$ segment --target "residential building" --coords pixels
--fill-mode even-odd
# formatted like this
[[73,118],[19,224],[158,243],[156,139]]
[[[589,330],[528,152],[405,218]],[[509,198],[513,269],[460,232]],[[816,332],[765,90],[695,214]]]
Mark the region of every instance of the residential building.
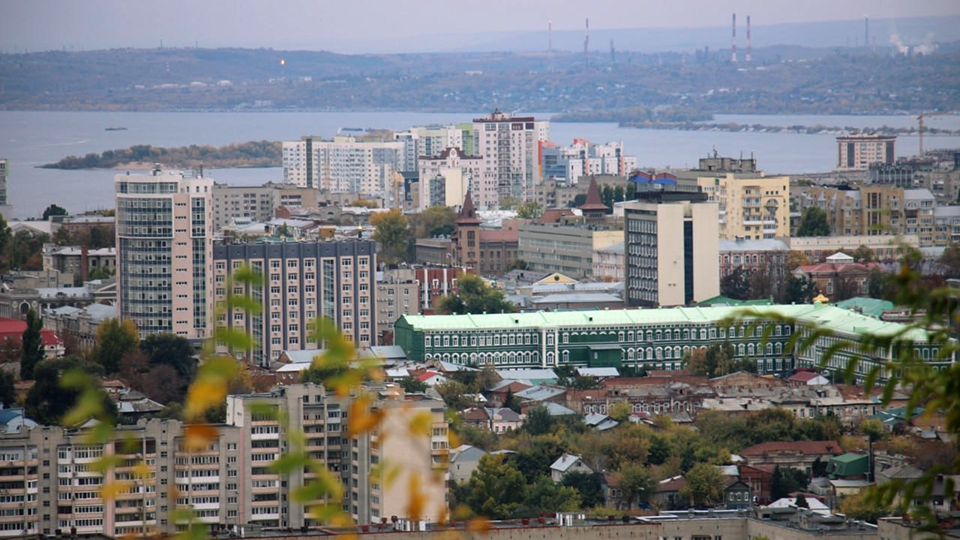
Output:
[[881,267],[876,263],[858,263],[850,256],[841,252],[828,256],[825,263],[799,266],[795,271],[795,275],[801,275],[812,281],[820,292],[835,301],[844,300],[857,296],[865,296],[868,292],[867,281],[872,270]]
[[261,186],[241,186],[215,183],[212,191],[213,219],[214,230],[219,231],[232,224],[234,218],[245,217],[257,222],[267,222],[275,217],[275,210],[279,207],[303,207],[314,208],[318,206],[318,193],[316,189],[287,184],[277,184],[269,182]]
[[42,253],[44,269],[53,269],[65,274],[77,276],[81,282],[87,281],[91,270],[98,269],[104,272],[108,275],[116,272],[117,259],[116,248],[108,247],[96,249],[89,249],[84,246],[59,246],[55,244],[44,244]]
[[[254,348],[245,352],[251,362],[264,366],[278,359],[282,351],[317,349],[320,345],[311,329],[317,318],[326,318],[334,322],[344,335],[359,346],[369,346],[376,343],[376,266],[375,241],[304,241],[248,244],[219,244],[213,247],[213,295],[218,307],[224,307],[228,294],[244,295],[261,303],[262,313],[246,313],[239,309],[225,309],[217,314],[217,325],[241,330],[253,338]],[[247,266],[264,278],[260,284],[233,282],[234,273]],[[218,346],[218,352],[228,352],[224,346]]]
[[716,203],[707,202],[707,195],[703,193],[664,190],[638,191],[639,200],[624,205],[625,224],[626,264],[625,300],[627,306],[653,307],[685,305],[719,296],[719,241],[717,236],[718,208]]
[[500,201],[509,196],[522,201],[533,200],[536,186],[542,179],[539,156],[541,143],[549,139],[549,121],[537,120],[533,117],[517,117],[495,110],[490,116],[474,119],[473,124],[474,147],[473,154],[483,156],[489,169],[496,179]]
[[591,474],[595,473],[589,466],[585,464],[580,456],[564,453],[550,466],[552,480],[557,483],[561,483],[566,475],[574,472]]
[[768,273],[783,272],[787,257],[790,251],[787,245],[781,240],[750,240],[741,238],[736,240],[719,240],[720,276],[730,275],[736,268],[741,268],[749,272],[763,272]]
[[96,345],[96,337],[99,326],[104,320],[116,318],[117,310],[116,306],[97,303],[92,303],[82,308],[66,306],[45,310],[43,314],[43,326],[53,331],[58,335],[64,338],[69,335],[73,340],[77,348],[84,351],[92,350]]
[[[40,328],[41,340],[44,352],[44,358],[53,358],[65,356],[65,348],[62,340],[60,336],[52,330],[48,328]],[[0,342],[6,342],[12,340],[15,342],[21,342],[24,333],[27,327],[26,321],[18,319],[0,318]]]
[[386,339],[392,344],[393,326],[400,316],[421,313],[421,307],[418,301],[420,289],[420,283],[413,268],[398,268],[394,269],[385,269],[377,280],[376,287],[376,344],[387,344]]
[[117,239],[117,300],[120,318],[134,321],[142,337],[157,333],[172,333],[188,339],[202,339],[210,336],[212,296],[211,277],[208,273],[212,256],[212,197],[213,180],[181,173],[163,171],[158,167],[149,174],[115,175]]
[[472,155],[471,149],[467,147],[472,145],[472,124],[468,123],[460,125],[450,125],[420,126],[412,127],[406,131],[393,134],[395,140],[403,143],[403,158],[400,170],[405,172],[417,170],[418,160],[423,156],[433,157],[438,155],[443,151],[449,148],[455,148]]
[[[440,360],[463,365],[491,364],[498,368],[554,367],[562,365],[600,367],[630,366],[649,370],[681,370],[683,354],[693,348],[702,348],[727,339],[734,345],[735,361],[747,358],[756,361],[758,373],[792,373],[795,368],[820,368],[843,373],[849,359],[856,357],[860,360],[853,377],[862,382],[872,367],[886,366],[888,350],[863,355],[844,349],[837,351],[824,366],[823,353],[837,337],[855,339],[863,333],[890,335],[903,331],[903,324],[883,321],[827,304],[765,305],[761,312],[776,314],[777,320],[760,320],[750,336],[747,324],[732,326],[723,322],[730,317],[743,314],[744,307],[715,307],[640,309],[435,316],[415,315],[402,317],[395,325],[395,343],[414,361]],[[802,332],[801,339],[811,335],[810,325],[832,328],[834,336],[820,337],[809,347],[795,351],[784,349],[791,333]],[[916,347],[921,357],[935,366],[948,366],[953,358],[938,358],[939,346],[925,343],[925,337],[918,335]],[[765,343],[761,336],[770,324],[772,328]],[[882,369],[878,379],[885,380],[889,375]],[[797,320],[796,324],[779,322],[784,319]]]
[[960,206],[939,206],[934,209],[934,239],[933,244],[936,246],[947,246],[953,244],[960,244]]
[[602,248],[596,249],[593,254],[593,261],[592,278],[598,281],[612,281],[616,282],[623,281],[625,276],[625,242],[620,242]]
[[596,175],[614,175],[625,177],[636,168],[636,157],[625,155],[622,141],[599,144],[595,144],[585,139],[574,139],[572,146],[560,146],[548,141],[543,143],[540,157],[543,180],[560,180],[570,185],[577,185],[582,177]]
[[741,450],[739,454],[751,467],[768,466],[792,467],[801,470],[810,475],[814,464],[820,462],[825,466],[830,459],[843,453],[841,445],[836,441],[782,441],[760,443]]
[[7,186],[9,167],[9,161],[5,158],[0,158],[0,214],[7,220],[11,220],[13,217],[13,210],[9,203]]
[[417,169],[419,173],[419,208],[424,209],[431,206],[446,206],[455,207],[460,205],[469,191],[475,200],[475,204],[480,208],[497,208],[499,201],[496,180],[488,167],[485,159],[481,156],[469,156],[454,146],[433,155],[420,156],[417,161]]
[[[434,472],[445,473],[449,457],[448,429],[442,401],[429,399],[419,394],[406,394],[396,385],[365,388],[370,394],[369,408],[382,413],[383,420],[369,432],[351,433],[348,429],[347,411],[355,411],[352,398],[327,391],[321,386],[306,384],[279,388],[269,394],[236,395],[227,397],[227,423],[241,429],[240,456],[250,456],[240,462],[240,482],[262,495],[255,499],[254,507],[263,507],[267,511],[245,516],[266,526],[295,528],[318,524],[309,513],[309,506],[296,503],[289,497],[298,487],[315,478],[309,469],[298,468],[282,477],[267,466],[279,457],[280,449],[286,447],[289,433],[304,433],[307,452],[340,478],[344,487],[344,507],[358,524],[380,523],[381,518],[408,517],[411,479],[418,478],[423,501],[421,519],[431,522],[438,521],[445,510],[445,488],[443,482],[432,481]],[[427,433],[410,433],[411,422],[427,414]],[[387,482],[385,475],[393,468],[382,464],[400,464],[398,477]],[[273,408],[278,415],[266,416],[254,409],[254,403],[260,411],[265,407]]]
[[345,192],[381,200],[392,190],[394,172],[399,172],[403,160],[404,144],[398,141],[360,141],[353,137],[338,136],[329,141],[319,137],[305,136],[299,141],[284,141],[282,145],[284,174],[285,183],[316,189],[325,192]]
[[417,264],[436,265],[444,265],[451,262],[453,255],[453,244],[449,237],[444,236],[435,238],[421,238],[415,240],[414,251],[414,259]]
[[449,476],[451,480],[459,484],[465,483],[469,481],[474,471],[478,467],[480,459],[488,453],[471,445],[462,445],[450,450],[450,455]]
[[[550,178],[545,178],[543,182],[535,187],[535,201],[543,208],[548,211],[557,208],[567,208],[573,206],[574,201],[578,195],[586,195],[590,184],[589,182],[582,181],[577,184],[571,184],[567,181]],[[596,180],[598,186],[609,186],[613,188],[620,187],[626,190],[627,176],[599,174],[590,176],[590,180]]]
[[837,137],[837,156],[836,171],[867,171],[871,164],[879,163],[887,165],[895,164],[896,154],[896,136],[876,135],[846,135]]
[[882,261],[896,260],[902,257],[905,247],[919,247],[919,237],[915,235],[887,236],[862,236],[791,237],[787,240],[790,250],[803,253],[811,262],[820,260],[824,254],[830,254],[840,251],[852,252],[862,246],[871,250],[876,258]]
[[102,246],[112,246],[116,237],[116,220],[114,216],[91,215],[63,216],[57,232],[66,234],[73,243],[86,244],[91,247]]
[[453,264],[460,267],[472,268],[481,275],[500,275],[518,259],[519,231],[511,228],[491,229],[481,229],[481,222],[474,207],[471,194],[468,192],[455,222],[455,230],[451,237],[453,252],[451,253]]

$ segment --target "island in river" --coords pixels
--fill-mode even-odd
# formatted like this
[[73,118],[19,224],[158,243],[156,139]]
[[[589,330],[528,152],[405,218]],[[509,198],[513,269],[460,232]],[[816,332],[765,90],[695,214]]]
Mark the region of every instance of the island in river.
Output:
[[71,170],[86,169],[141,169],[147,167],[152,167],[154,163],[161,163],[166,167],[178,169],[188,169],[201,167],[216,168],[255,168],[278,167],[282,164],[281,142],[260,140],[227,145],[222,147],[192,145],[183,147],[167,148],[145,145],[135,145],[125,149],[109,150],[99,153],[90,153],[83,156],[68,156],[54,163],[44,164],[42,168]]

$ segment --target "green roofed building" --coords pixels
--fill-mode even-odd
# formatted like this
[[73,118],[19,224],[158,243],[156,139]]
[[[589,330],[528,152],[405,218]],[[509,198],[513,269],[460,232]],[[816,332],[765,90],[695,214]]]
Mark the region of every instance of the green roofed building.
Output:
[[826,471],[830,479],[853,479],[866,477],[869,469],[869,456],[865,454],[853,453],[847,453],[831,458],[828,462]]
[[[852,337],[868,332],[881,335],[890,335],[903,330],[903,325],[883,321],[829,305],[779,305],[760,307],[696,307],[468,315],[405,315],[395,323],[395,341],[413,361],[439,360],[464,365],[490,364],[499,368],[553,367],[564,365],[595,367],[614,367],[627,366],[658,370],[680,370],[684,353],[716,343],[730,342],[737,360],[748,358],[756,361],[759,373],[788,373],[798,367],[819,367],[824,353],[837,338]],[[862,381],[871,367],[895,356],[901,346],[914,346],[919,355],[943,368],[949,366],[953,358],[938,358],[938,347],[926,344],[926,335],[914,330],[886,351],[842,351],[835,354],[826,368],[842,372],[853,355],[859,355],[863,360],[857,370],[857,379]],[[828,327],[836,333],[836,337],[822,337],[812,346],[801,352],[788,350],[788,341],[794,332],[810,333],[812,327]],[[752,329],[746,324],[731,325],[728,321],[746,311],[756,315],[761,324]],[[765,342],[762,335],[769,329],[769,337]],[[797,320],[789,324],[784,319]]]

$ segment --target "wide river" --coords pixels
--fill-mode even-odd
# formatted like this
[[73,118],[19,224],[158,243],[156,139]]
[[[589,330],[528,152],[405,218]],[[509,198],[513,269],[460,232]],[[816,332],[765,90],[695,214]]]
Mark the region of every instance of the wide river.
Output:
[[[175,113],[95,112],[40,112],[0,111],[0,157],[9,159],[8,197],[18,218],[38,217],[49,204],[58,204],[73,213],[113,207],[113,171],[66,171],[36,168],[66,156],[123,148],[142,143],[156,146],[219,145],[256,140],[295,140],[307,134],[331,137],[341,128],[380,128],[402,130],[414,125],[460,123],[482,114],[370,113],[233,113],[193,112]],[[627,154],[636,156],[641,167],[691,167],[715,148],[722,156],[754,155],[765,172],[791,174],[829,171],[833,167],[836,153],[834,136],[765,133],[694,132],[622,128],[610,123],[566,124],[556,122],[550,126],[551,139],[561,144],[570,144],[574,138],[584,138],[599,143],[623,140]],[[916,121],[908,116],[756,116],[720,115],[715,121],[777,126],[814,125],[849,127],[914,126]],[[208,170],[204,173],[218,182],[246,185],[282,180],[281,168]],[[927,137],[924,142],[927,149],[960,147],[960,137]],[[897,151],[900,156],[914,155],[919,147],[916,137],[899,137]],[[960,129],[960,117],[938,117],[927,122],[932,127]],[[121,131],[104,131],[108,127],[126,127]]]

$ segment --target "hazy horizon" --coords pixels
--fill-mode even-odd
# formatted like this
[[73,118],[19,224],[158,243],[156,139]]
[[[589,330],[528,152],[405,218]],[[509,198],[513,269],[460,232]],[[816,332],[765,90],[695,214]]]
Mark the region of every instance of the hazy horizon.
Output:
[[[494,36],[538,32],[545,45],[548,21],[552,21],[556,47],[576,49],[572,32],[580,43],[587,17],[598,49],[605,49],[605,38],[622,29],[691,30],[696,43],[730,43],[731,13],[738,13],[738,42],[745,45],[745,16],[751,15],[755,47],[770,45],[755,29],[799,23],[842,21],[892,20],[892,24],[878,25],[871,41],[884,45],[897,19],[960,15],[960,3],[950,0],[920,0],[908,3],[891,0],[850,0],[839,4],[831,0],[809,0],[803,3],[779,1],[741,0],[718,2],[699,0],[678,4],[639,0],[597,0],[579,5],[538,0],[490,0],[484,3],[460,4],[429,0],[401,3],[372,0],[320,3],[292,0],[259,1],[251,0],[157,0],[148,3],[117,0],[91,0],[80,2],[0,0],[0,51],[85,50],[117,48],[191,47],[214,48],[227,47],[322,50],[344,53],[391,53],[468,50],[500,44]],[[852,45],[860,34],[845,37]]]

